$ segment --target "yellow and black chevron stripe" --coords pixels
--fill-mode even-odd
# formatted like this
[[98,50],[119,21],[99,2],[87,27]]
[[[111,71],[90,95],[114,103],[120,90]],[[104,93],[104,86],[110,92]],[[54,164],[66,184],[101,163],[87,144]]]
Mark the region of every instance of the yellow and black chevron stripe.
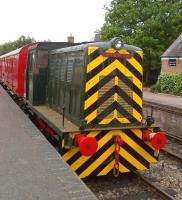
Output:
[[[84,111],[84,115],[86,123],[91,125],[96,124],[112,124],[112,122],[123,123],[133,123],[142,121],[142,79],[143,69],[141,63],[142,63],[143,51],[134,51],[131,58],[127,58],[105,57],[101,55],[99,48],[95,47],[88,47],[88,62],[86,74],[85,98]],[[109,53],[129,54],[132,53],[123,49],[119,51],[117,51],[111,48],[104,52]]]
[[92,156],[88,157],[82,155],[77,147],[67,150],[63,150],[62,156],[64,160],[68,163],[73,171],[74,171],[82,178],[89,176],[100,176],[108,174],[112,172],[114,165],[115,160],[114,159],[114,152],[115,148],[114,141],[113,137],[117,135],[121,136],[124,141],[123,145],[121,147],[120,152],[119,167],[120,173],[123,173],[135,170],[143,170],[149,168],[149,164],[157,162],[157,158],[154,155],[154,150],[149,143],[145,143],[142,139],[142,131],[139,129],[126,129],[122,130],[105,130],[99,131],[83,132],[91,137],[95,137],[98,142],[98,149],[96,153]]

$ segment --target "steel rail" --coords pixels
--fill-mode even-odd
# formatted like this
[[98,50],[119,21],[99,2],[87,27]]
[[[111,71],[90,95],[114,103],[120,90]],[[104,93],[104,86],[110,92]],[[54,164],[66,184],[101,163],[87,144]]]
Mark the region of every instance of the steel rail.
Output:
[[164,149],[159,150],[161,151],[165,154],[167,154],[172,157],[176,159],[177,159],[182,162],[182,157],[181,157],[178,155],[169,151],[170,150]]
[[157,186],[148,179],[139,173],[138,172],[134,172],[143,183],[149,186],[154,189],[155,189],[155,190],[160,196],[162,198],[166,200],[175,200],[175,197],[172,196]]
[[171,134],[167,133],[165,133],[167,137],[172,139],[173,140],[174,140],[180,144],[182,145],[182,138],[180,138]]

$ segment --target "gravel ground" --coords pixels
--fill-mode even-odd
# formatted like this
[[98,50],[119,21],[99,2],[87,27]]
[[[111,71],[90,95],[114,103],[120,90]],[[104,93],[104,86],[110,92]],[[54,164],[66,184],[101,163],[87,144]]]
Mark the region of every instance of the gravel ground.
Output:
[[157,195],[155,191],[152,191],[150,187],[146,186],[141,182],[140,182],[138,178],[131,173],[127,173],[120,176],[116,178],[112,176],[99,177],[89,178],[85,179],[84,181],[87,185],[95,194],[99,200],[149,200],[160,200],[161,198]]
[[142,173],[143,175],[149,179],[154,183],[160,187],[162,189],[163,189],[172,196],[176,198],[177,200],[181,200],[182,198],[182,167],[181,162],[174,159],[164,154],[160,154],[159,160],[161,160],[157,163],[152,165],[151,166],[149,170]]

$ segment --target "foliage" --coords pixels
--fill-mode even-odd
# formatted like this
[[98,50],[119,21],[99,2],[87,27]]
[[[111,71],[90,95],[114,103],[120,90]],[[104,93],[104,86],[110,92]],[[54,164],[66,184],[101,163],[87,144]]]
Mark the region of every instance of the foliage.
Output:
[[159,92],[168,93],[176,95],[182,96],[182,73],[161,73],[161,74],[157,82],[153,87],[152,85],[151,91],[154,92]]
[[101,34],[102,40],[107,40],[112,38],[118,36],[122,37],[125,42],[129,44],[135,45],[141,47],[144,51],[144,69],[147,74],[151,70],[160,68],[160,56],[170,45],[178,36],[182,31],[182,0],[126,0],[112,0],[110,8],[106,8],[107,12],[105,18],[105,23],[101,29]]
[[35,39],[28,36],[29,37],[25,37],[23,34],[22,36],[20,36],[17,40],[8,42],[4,44],[0,45],[0,55],[2,55],[6,53],[21,47],[25,45],[30,43],[35,42]]

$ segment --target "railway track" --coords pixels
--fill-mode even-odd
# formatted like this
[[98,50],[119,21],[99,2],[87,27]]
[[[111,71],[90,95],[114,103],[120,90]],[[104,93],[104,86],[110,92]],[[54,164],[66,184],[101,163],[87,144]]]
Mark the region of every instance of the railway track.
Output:
[[[168,142],[166,146],[166,148],[159,150],[166,156],[170,158],[168,159],[175,159],[178,163],[181,162],[182,162],[182,157],[180,156],[178,151],[181,149],[182,145],[182,139],[168,133],[166,133],[167,139],[168,137]],[[168,193],[158,185],[157,186],[154,182],[150,181],[150,179],[143,175],[139,173],[136,173],[136,174],[143,183],[149,186],[155,190],[161,197],[161,198],[169,200],[174,200],[177,199]],[[174,146],[175,148],[177,144],[177,148],[175,150]],[[164,158],[163,158],[164,160],[166,159]]]
[[138,172],[134,172],[129,174],[128,177],[120,177],[116,178],[112,177],[97,177],[93,179],[89,179],[85,180],[85,182],[95,194],[99,200],[120,200],[118,199],[126,200],[130,199],[141,200],[149,199],[156,200],[164,199],[165,200],[176,200],[176,198],[169,193],[164,190],[164,189],[154,182],[152,181],[147,177]]
[[127,177],[123,179],[122,176],[117,178],[109,177],[110,178],[104,177],[100,177],[95,180],[87,180],[86,183],[90,188],[95,193],[99,200],[111,200],[120,199],[124,200],[131,199],[139,200],[144,199],[163,199],[172,200],[181,199],[182,192],[181,183],[182,182],[180,177],[182,177],[181,162],[182,160],[179,152],[181,148],[181,142],[180,138],[174,137],[173,135],[167,134],[168,142],[165,149],[161,151],[159,159],[159,163],[150,166],[152,167],[148,170],[143,172],[138,172],[132,173],[135,175],[126,175]]
[[174,158],[175,159],[179,160],[177,161],[182,161],[182,157],[180,155],[181,153],[180,152],[182,148],[182,139],[172,135],[168,133],[166,133],[166,135],[168,139],[168,141],[166,147],[163,149],[161,149],[161,152],[164,153],[164,154]]
[[97,196],[98,200],[147,200],[154,200],[154,199],[158,200],[162,200],[161,196],[150,186],[145,184],[144,184],[142,180],[141,182],[137,174],[135,173],[129,172],[131,173],[122,174],[118,177],[116,178],[111,175],[109,176],[100,177],[88,178],[85,181],[85,182],[95,194]]
[[174,153],[173,153],[170,151],[166,149],[161,149],[161,151],[165,154],[170,156],[176,159],[177,159],[182,162],[182,157],[181,157],[178,155]]
[[139,173],[135,172],[138,177],[142,182],[155,190],[159,195],[162,199],[171,200],[176,200],[176,198],[175,198],[168,193],[164,190],[160,188],[160,187],[156,185],[151,181],[150,180]]
[[168,133],[166,133],[167,138],[171,139],[171,140],[175,141],[180,144],[182,145],[182,138],[180,138]]
[[160,151],[159,161],[156,165],[152,165],[150,169],[142,174],[141,177],[139,174],[141,180],[152,187],[160,194],[161,198],[166,199],[176,199],[181,200],[182,194],[182,170],[181,165],[182,159],[181,155],[182,149],[182,140],[179,138],[168,133],[169,134],[166,134],[168,139],[167,142],[166,147]]

